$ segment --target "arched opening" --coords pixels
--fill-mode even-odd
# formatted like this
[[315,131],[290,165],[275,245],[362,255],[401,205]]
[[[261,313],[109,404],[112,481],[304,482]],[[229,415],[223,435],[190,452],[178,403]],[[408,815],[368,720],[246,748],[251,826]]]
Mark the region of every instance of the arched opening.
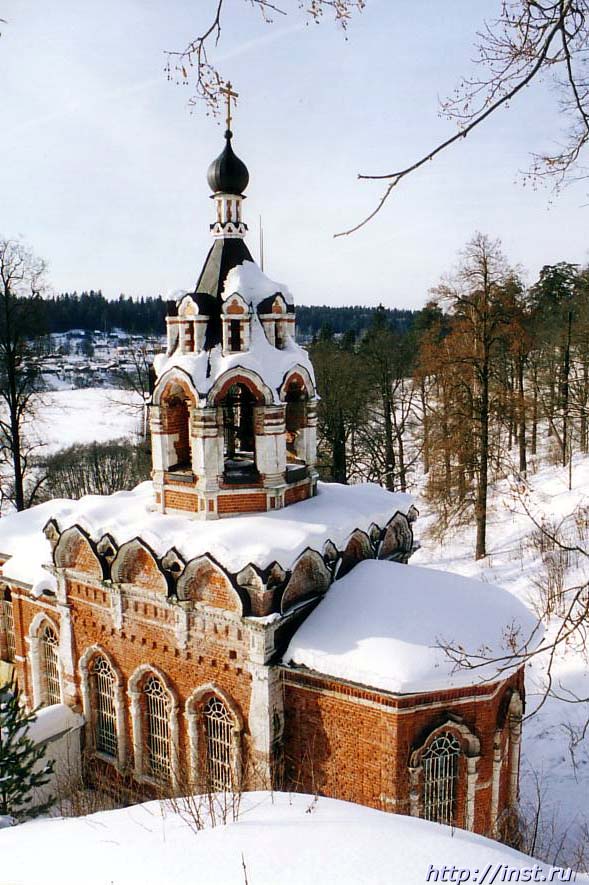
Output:
[[450,825],[455,823],[457,783],[459,770],[458,766],[461,748],[457,739],[451,732],[445,732],[438,735],[431,743],[423,754],[423,817],[427,820]]
[[191,408],[194,404],[194,400],[180,382],[172,381],[167,385],[160,402],[161,418],[161,426],[164,436],[164,443],[162,455],[162,466],[167,471],[182,474],[192,474],[191,418]]
[[118,750],[117,718],[115,701],[116,677],[113,669],[108,660],[102,655],[96,655],[91,661],[88,669],[90,688],[91,710],[91,725],[93,732],[93,745],[97,751],[113,758],[117,758]]
[[227,708],[220,698],[213,695],[205,704],[203,710],[203,720],[206,743],[206,765],[207,787],[211,792],[230,791],[233,787],[233,733],[234,727],[232,718]]
[[292,482],[306,477],[306,458],[304,432],[307,422],[307,412],[308,394],[302,382],[295,378],[288,385],[285,396],[286,457],[287,463],[287,481]]
[[224,438],[224,479],[226,483],[245,484],[257,481],[259,476],[256,466],[254,410],[257,398],[246,385],[238,382],[230,386],[225,396],[221,401]]
[[170,715],[170,707],[169,698],[165,687],[155,675],[151,675],[146,680],[143,686],[142,693],[144,702],[143,715],[144,713],[145,754],[144,758],[145,774],[159,781],[169,781],[171,773],[170,733],[169,721]]
[[61,704],[61,691],[59,669],[58,638],[54,629],[47,624],[42,631],[40,637],[41,688],[42,696],[42,704],[47,705]]

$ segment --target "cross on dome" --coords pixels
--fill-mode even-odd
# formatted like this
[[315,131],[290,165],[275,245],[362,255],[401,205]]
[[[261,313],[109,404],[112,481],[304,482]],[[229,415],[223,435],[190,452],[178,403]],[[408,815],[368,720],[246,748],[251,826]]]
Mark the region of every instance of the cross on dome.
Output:
[[236,105],[236,100],[239,94],[233,91],[231,82],[227,80],[227,84],[219,89],[220,93],[226,96],[227,102],[227,111],[226,122],[227,130],[231,130],[231,123],[232,119],[231,112],[231,100],[233,100]]

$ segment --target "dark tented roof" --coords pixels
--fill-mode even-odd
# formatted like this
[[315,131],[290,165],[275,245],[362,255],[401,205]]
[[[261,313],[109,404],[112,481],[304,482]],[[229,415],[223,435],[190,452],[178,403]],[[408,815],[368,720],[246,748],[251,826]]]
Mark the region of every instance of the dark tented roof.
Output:
[[246,261],[254,261],[243,239],[239,238],[224,238],[215,240],[207,256],[193,295],[201,313],[210,316],[205,339],[205,349],[210,349],[221,341],[221,311],[222,305],[221,296],[225,283],[226,278],[230,270]]

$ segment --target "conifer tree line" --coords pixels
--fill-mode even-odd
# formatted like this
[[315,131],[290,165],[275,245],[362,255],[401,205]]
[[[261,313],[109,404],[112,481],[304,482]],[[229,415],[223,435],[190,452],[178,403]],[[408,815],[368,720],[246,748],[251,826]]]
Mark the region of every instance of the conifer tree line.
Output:
[[440,528],[459,519],[475,520],[477,530],[475,556],[485,557],[488,487],[495,479],[516,472],[526,475],[531,457],[541,453],[566,466],[574,453],[589,451],[589,268],[565,262],[545,266],[531,286],[525,286],[519,269],[510,265],[498,242],[478,232],[463,250],[455,270],[440,281],[425,308],[416,314],[409,329],[402,331],[390,324],[383,309],[377,311],[366,334],[358,342],[324,333],[311,348],[321,399],[319,410],[320,469],[325,478],[345,483],[363,479],[379,482],[392,491],[407,491],[418,472],[427,475],[426,493],[440,515]]

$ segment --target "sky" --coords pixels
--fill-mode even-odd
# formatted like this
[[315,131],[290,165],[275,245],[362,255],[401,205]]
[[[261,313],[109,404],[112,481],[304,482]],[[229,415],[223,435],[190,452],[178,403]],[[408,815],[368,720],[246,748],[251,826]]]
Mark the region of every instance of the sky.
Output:
[[[415,309],[427,302],[429,289],[456,264],[459,251],[477,229],[501,240],[508,260],[520,266],[531,284],[543,265],[562,261],[589,263],[589,209],[586,184],[569,188],[553,202],[548,191],[523,187],[520,172],[528,167],[530,152],[555,145],[562,126],[555,95],[546,87],[532,87],[506,111],[400,185],[381,213],[357,234],[335,239],[333,234],[358,222],[375,206],[383,184],[357,181],[357,172],[378,174],[406,166],[453,132],[455,125],[439,116],[439,99],[448,95],[472,66],[475,31],[496,11],[500,0],[368,0],[364,11],[353,18],[346,35],[326,17],[320,25],[309,23],[297,0],[282,0],[287,16],[276,14],[268,25],[246,0],[226,0],[227,18],[212,58],[239,94],[233,125],[235,151],[247,164],[251,177],[244,209],[252,254],[258,258],[260,216],[263,222],[265,273],[290,287],[298,304],[363,304]],[[215,0],[60,0],[52,4],[30,0],[0,0],[0,17],[6,19],[0,39],[0,237],[22,237],[47,263],[54,292],[101,289],[107,297],[153,295],[193,288],[209,245],[213,207],[205,177],[208,164],[223,148],[223,123],[188,105],[189,88],[166,80],[164,51],[181,49],[211,21]]]

